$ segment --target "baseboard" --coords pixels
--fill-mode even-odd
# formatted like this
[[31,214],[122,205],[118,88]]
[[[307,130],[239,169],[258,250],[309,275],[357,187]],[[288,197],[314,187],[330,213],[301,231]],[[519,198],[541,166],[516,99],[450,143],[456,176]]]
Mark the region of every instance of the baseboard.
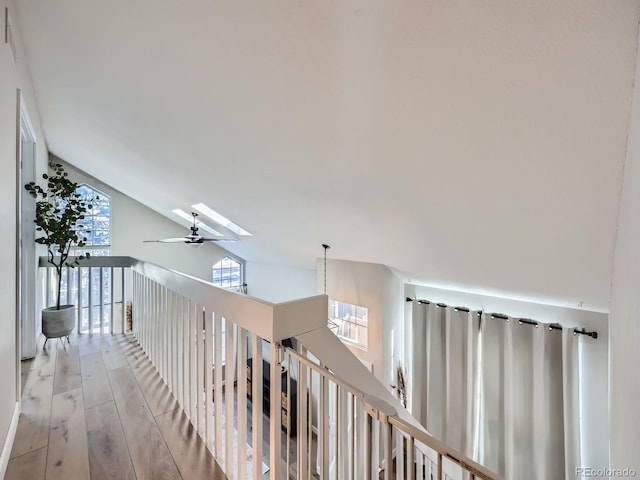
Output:
[[17,429],[20,412],[20,402],[16,402],[8,432],[0,455],[0,478],[4,478],[6,474],[7,469]]

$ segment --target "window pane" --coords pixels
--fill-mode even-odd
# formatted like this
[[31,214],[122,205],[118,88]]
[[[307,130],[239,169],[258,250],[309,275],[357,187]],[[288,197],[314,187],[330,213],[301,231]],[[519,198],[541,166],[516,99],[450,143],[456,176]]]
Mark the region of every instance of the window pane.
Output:
[[346,343],[354,345],[365,350],[368,348],[368,308],[354,305],[334,300],[330,300],[330,306],[329,310],[330,314],[329,328]]
[[212,283],[216,286],[236,291],[241,291],[243,282],[242,273],[242,264],[230,257],[226,257],[213,266],[212,275]]
[[[80,317],[81,329],[84,333],[88,333],[89,302],[92,306],[94,329],[100,324],[100,304],[103,304],[103,321],[106,326],[110,319],[111,285],[110,270],[104,268],[102,290],[100,292],[100,268],[81,268],[79,276],[79,286],[77,269],[72,270],[68,278],[63,275],[63,294],[69,291],[69,302],[78,305],[79,299],[82,305]],[[72,255],[80,255],[89,253],[93,256],[108,256],[110,252],[111,237],[110,232],[111,202],[110,197],[95,190],[87,185],[80,185],[77,190],[82,199],[92,204],[92,209],[85,214],[85,218],[76,224],[76,230],[81,238],[85,238],[86,245],[82,248],[72,247]],[[92,288],[89,292],[89,279],[91,269]],[[78,299],[78,292],[80,286],[82,298]]]

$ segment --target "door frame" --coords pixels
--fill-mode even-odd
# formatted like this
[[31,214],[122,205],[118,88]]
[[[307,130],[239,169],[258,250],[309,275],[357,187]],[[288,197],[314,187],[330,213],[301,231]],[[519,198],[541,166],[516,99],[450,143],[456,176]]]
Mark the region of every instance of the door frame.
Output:
[[[25,215],[26,211],[24,184],[30,181],[35,181],[37,137],[20,89],[17,89],[17,96],[16,178],[16,349],[18,360],[35,356],[37,331],[36,322],[36,282],[37,268],[36,243],[30,238],[35,236],[35,226],[27,216],[34,216],[33,209],[30,215]],[[17,380],[20,388],[20,377],[18,373]]]

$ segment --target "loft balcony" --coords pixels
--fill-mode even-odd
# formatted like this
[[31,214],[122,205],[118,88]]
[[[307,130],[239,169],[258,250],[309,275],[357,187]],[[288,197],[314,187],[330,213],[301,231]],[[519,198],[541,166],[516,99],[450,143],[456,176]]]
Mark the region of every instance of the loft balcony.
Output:
[[[96,257],[84,261],[74,274],[77,286],[64,294],[79,310],[77,331],[68,342],[51,342],[23,366],[22,412],[6,478],[121,478],[340,479],[495,479],[499,477],[430,436],[327,327],[328,299],[322,295],[276,305],[216,287],[207,282],[128,257]],[[93,279],[97,271],[100,287],[97,294],[81,279]],[[91,292],[87,298],[82,295],[83,288]],[[39,267],[48,268],[44,258]]]

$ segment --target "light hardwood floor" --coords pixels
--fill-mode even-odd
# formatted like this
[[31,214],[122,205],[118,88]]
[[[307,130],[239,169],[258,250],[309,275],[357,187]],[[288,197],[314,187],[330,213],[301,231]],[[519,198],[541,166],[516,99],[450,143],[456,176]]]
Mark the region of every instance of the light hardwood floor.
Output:
[[161,479],[222,479],[226,478],[184,415],[146,356],[129,335],[93,335],[72,336],[70,345],[63,346],[58,342],[50,340],[46,351],[40,347],[36,358],[22,363],[22,412],[6,476],[6,480]]

